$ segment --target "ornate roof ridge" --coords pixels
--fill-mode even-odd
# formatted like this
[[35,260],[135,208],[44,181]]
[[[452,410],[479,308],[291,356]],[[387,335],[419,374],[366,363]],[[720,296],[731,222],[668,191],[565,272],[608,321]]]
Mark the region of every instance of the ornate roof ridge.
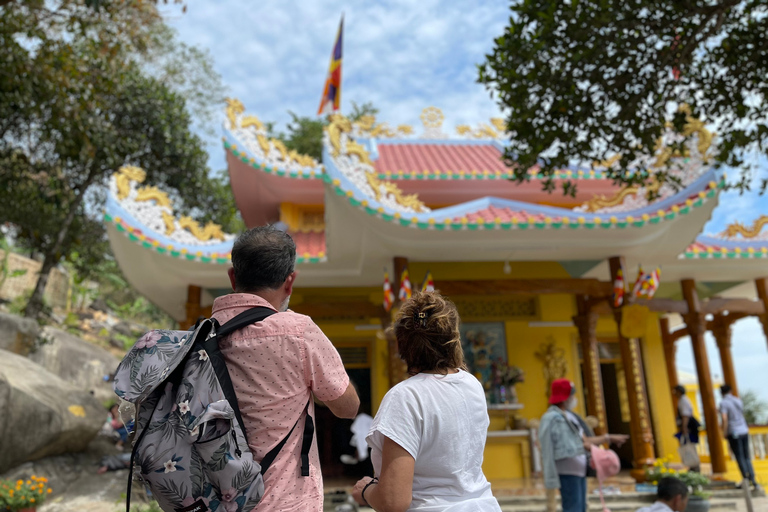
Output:
[[[616,213],[581,212],[553,206],[545,206],[489,196],[444,208],[419,212],[402,212],[381,203],[356,187],[356,183],[344,176],[332,165],[328,165],[323,179],[334,188],[336,195],[346,197],[351,204],[384,221],[398,223],[402,226],[424,229],[525,229],[532,227],[541,229],[550,228],[558,229],[562,227],[591,229],[595,227],[612,228],[639,227],[673,219],[703,205],[705,201],[716,196],[718,190],[724,187],[725,181],[716,182],[717,172],[710,170],[683,189],[646,206]],[[491,223],[473,220],[472,215],[490,207],[508,208],[510,211],[533,215],[522,221],[516,216],[507,221],[496,217]]]

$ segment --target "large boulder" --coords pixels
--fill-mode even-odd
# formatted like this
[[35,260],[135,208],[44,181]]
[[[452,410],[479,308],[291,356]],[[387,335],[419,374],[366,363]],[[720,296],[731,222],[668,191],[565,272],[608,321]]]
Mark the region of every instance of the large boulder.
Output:
[[69,383],[79,388],[93,393],[102,402],[116,399],[111,384],[106,378],[114,373],[120,361],[105,349],[85,341],[65,331],[46,326],[42,332],[42,337],[45,341],[36,351],[28,356],[32,360]]
[[106,419],[106,412],[99,402],[93,395],[70,384],[26,358],[0,349],[0,438],[2,445],[0,452],[0,473],[22,463],[52,455],[83,451],[96,435]]
[[35,349],[37,339],[40,329],[36,321],[15,315],[0,313],[0,349],[10,351],[25,356]]

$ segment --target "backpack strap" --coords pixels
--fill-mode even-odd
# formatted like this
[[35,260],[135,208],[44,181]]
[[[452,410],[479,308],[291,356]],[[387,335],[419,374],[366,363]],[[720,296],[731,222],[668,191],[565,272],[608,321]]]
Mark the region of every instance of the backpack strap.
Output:
[[[309,401],[302,412],[306,411],[306,418],[304,426],[304,431],[302,437],[301,460],[301,476],[305,477],[309,477],[309,453],[314,433],[314,424],[313,419],[309,413]],[[260,463],[262,476],[264,475],[274,461],[276,457],[289,438],[301,419],[301,414],[287,435],[271,450],[266,454]]]
[[225,360],[219,346],[219,340],[232,333],[247,326],[260,321],[276,313],[272,308],[258,306],[249,309],[237,315],[219,328],[217,320],[213,320],[216,335],[202,342],[202,347],[206,352],[219,382],[225,397],[233,408],[237,420],[245,437],[246,432],[233,385]]
[[[260,321],[276,313],[273,309],[261,306],[256,306],[239,314],[218,328],[218,322],[213,320],[215,328],[215,336],[204,342],[203,347],[207,353],[226,398],[232,406],[244,436],[246,432],[231,379],[224,359],[218,345],[219,339],[247,326]],[[314,422],[308,410],[309,406],[309,401],[304,409],[306,416],[302,438],[301,461],[301,476],[309,477],[309,452],[314,435]],[[262,474],[265,474],[301,419],[301,414],[293,427],[280,443],[267,453],[260,464]]]

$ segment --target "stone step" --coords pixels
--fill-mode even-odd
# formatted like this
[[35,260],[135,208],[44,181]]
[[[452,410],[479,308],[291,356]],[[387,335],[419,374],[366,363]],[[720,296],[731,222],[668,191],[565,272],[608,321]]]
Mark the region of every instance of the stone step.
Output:
[[[648,506],[649,502],[640,502],[627,501],[615,503],[606,504],[612,512],[635,512],[642,507]],[[502,512],[541,512],[545,510],[543,502],[538,504],[522,505],[508,505],[510,504],[501,505]],[[726,500],[710,500],[710,512],[727,512],[737,510],[738,508],[737,502],[733,500]],[[603,512],[602,506],[598,503],[589,502],[588,512]]]

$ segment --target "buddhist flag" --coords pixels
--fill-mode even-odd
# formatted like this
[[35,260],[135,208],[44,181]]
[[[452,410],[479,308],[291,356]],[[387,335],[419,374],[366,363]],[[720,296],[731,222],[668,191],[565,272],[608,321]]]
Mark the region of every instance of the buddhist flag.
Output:
[[430,271],[428,271],[425,277],[421,287],[421,291],[424,292],[431,292],[435,290],[432,275]]
[[642,293],[642,286],[644,279],[645,274],[644,273],[641,266],[638,266],[638,274],[632,289],[632,296],[636,297],[640,297]]
[[394,300],[394,294],[391,288],[388,272],[385,271],[384,278],[383,291],[384,295],[383,304],[385,311],[389,312],[393,306]]
[[625,292],[625,284],[623,276],[623,271],[620,269],[618,269],[615,281],[613,287],[613,307],[616,308],[621,307],[623,303]]
[[407,268],[403,270],[400,280],[400,285],[399,292],[398,296],[399,300],[404,301],[411,298],[412,294],[412,287],[409,278],[409,274]]
[[652,273],[650,273],[646,279],[647,286],[645,286],[645,295],[648,299],[652,299],[658,289],[660,282],[661,267],[657,267]]
[[338,111],[340,107],[341,92],[342,50],[343,15],[339,27],[329,66],[328,74],[325,82],[324,89],[317,115],[321,115]]

